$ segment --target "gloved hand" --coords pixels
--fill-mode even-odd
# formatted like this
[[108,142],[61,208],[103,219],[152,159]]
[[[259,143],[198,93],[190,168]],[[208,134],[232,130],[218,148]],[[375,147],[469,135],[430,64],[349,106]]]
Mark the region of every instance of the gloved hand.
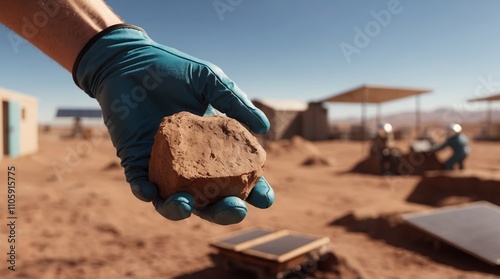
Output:
[[[159,196],[157,186],[148,181],[148,167],[154,136],[163,117],[182,111],[188,111],[199,116],[214,110],[211,106],[246,125],[254,132],[261,134],[269,131],[269,122],[265,115],[251,103],[245,94],[216,66],[173,49],[159,44],[150,39],[141,28],[128,25],[117,25],[106,29],[94,37],[82,50],[75,63],[73,70],[73,77],[76,84],[92,97],[96,98],[102,109],[104,121],[125,171],[126,179],[130,183],[133,194],[142,201],[152,201],[157,211],[166,218],[173,220],[180,220],[188,217],[193,213],[208,221],[224,225],[238,223],[246,216],[247,208],[244,202],[236,197],[227,197],[214,204],[201,209],[194,209],[194,198],[186,192],[177,193],[166,199]],[[248,197],[247,202],[259,208],[266,208],[272,205],[275,193],[265,179],[261,178]]]

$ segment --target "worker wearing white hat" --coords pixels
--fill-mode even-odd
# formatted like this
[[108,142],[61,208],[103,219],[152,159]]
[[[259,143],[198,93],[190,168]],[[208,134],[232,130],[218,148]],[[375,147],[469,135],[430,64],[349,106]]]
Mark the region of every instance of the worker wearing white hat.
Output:
[[394,142],[393,129],[391,123],[379,123],[376,136],[372,139],[372,143],[371,150],[375,155],[379,161],[382,174],[388,174],[395,162],[394,146]]
[[446,169],[452,170],[457,163],[460,169],[464,169],[464,165],[463,163],[467,156],[470,152],[470,148],[468,144],[468,140],[467,136],[462,133],[462,128],[459,124],[453,123],[446,126],[448,136],[445,142],[435,147],[434,146],[434,151],[439,151],[447,147],[451,147],[453,151],[453,155],[444,163]]

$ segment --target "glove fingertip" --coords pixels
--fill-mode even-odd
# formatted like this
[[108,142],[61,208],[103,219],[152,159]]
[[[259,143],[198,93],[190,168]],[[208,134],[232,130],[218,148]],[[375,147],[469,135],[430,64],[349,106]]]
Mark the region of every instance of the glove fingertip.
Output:
[[274,203],[275,197],[274,191],[270,185],[264,177],[261,177],[250,193],[246,200],[247,202],[256,207],[262,209],[269,208]]
[[221,225],[228,225],[235,224],[240,222],[246,217],[248,210],[245,204],[241,199],[237,197],[231,196],[223,199],[202,209],[196,209],[192,212],[197,215],[201,218],[214,223]]
[[264,134],[268,132],[270,128],[270,123],[268,119],[264,113],[263,113],[260,109],[256,108],[252,110],[252,114],[256,116],[257,120],[252,123],[248,123],[251,125],[249,125],[252,131],[258,134]]
[[135,182],[131,183],[131,190],[135,197],[142,201],[149,202],[157,198],[158,196],[158,190],[157,186],[152,183],[145,181],[141,181],[139,182]]
[[214,219],[215,223],[222,225],[228,225],[240,223],[242,221],[243,221],[246,216],[248,211],[246,207],[240,207],[236,208],[232,208],[231,210],[226,210],[222,211],[215,215]]
[[190,194],[186,193],[177,193],[170,196],[167,200],[160,198],[154,201],[154,205],[156,210],[164,217],[172,221],[176,221],[188,218],[191,214],[194,207],[194,198]]

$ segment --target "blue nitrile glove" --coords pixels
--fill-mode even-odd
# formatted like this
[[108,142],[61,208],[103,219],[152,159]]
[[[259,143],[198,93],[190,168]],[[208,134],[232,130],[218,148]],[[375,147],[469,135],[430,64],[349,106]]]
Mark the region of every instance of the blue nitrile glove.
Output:
[[[148,181],[148,167],[154,136],[163,117],[182,111],[187,111],[199,115],[212,111],[210,105],[229,116],[247,125],[252,131],[261,134],[269,131],[269,122],[265,115],[251,103],[243,92],[216,66],[155,42],[148,37],[143,30],[137,27],[123,24],[108,28],[97,35],[83,48],[74,65],[73,76],[76,84],[92,97],[96,98],[102,109],[104,121],[125,171],[126,178],[130,185],[135,196],[144,201],[152,201],[157,211],[166,218],[173,220],[180,220],[188,217],[193,213],[211,222],[227,225],[240,222],[246,215],[247,208],[244,202],[236,197],[228,197],[214,204],[201,209],[194,209],[194,198],[185,192],[177,193],[166,199],[159,197],[157,186]],[[272,205],[275,193],[265,179],[261,178],[248,197],[247,202],[259,208],[266,208]]]

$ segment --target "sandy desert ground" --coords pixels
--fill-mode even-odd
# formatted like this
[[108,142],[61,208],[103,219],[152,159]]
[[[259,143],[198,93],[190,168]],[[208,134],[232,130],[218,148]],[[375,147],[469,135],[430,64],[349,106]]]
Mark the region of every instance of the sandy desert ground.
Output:
[[[140,202],[131,194],[120,167],[116,167],[115,151],[104,131],[91,141],[76,139],[60,140],[61,129],[40,134],[40,153],[13,160],[0,161],[4,186],[0,192],[1,220],[6,224],[6,168],[13,163],[17,169],[17,259],[15,272],[7,270],[7,225],[0,226],[0,278],[73,279],[85,278],[100,279],[150,278],[243,278],[216,267],[211,260],[213,249],[209,247],[209,240],[227,233],[255,226],[263,226],[275,229],[287,229],[329,237],[331,241],[329,247],[333,253],[327,261],[332,270],[315,273],[315,278],[500,278],[500,270],[450,247],[444,246],[436,250],[430,242],[405,240],[404,236],[391,233],[397,214],[433,208],[427,205],[409,203],[404,201],[420,180],[420,176],[387,177],[350,173],[349,169],[367,153],[367,143],[340,141],[310,143],[299,141],[276,144],[269,149],[265,176],[275,189],[277,202],[269,209],[263,210],[250,207],[248,217],[240,225],[220,226],[209,223],[195,216],[179,222],[168,221],[157,214],[151,204]],[[495,171],[500,169],[500,143],[472,142],[473,152],[467,162],[467,168]],[[331,166],[305,166],[301,164],[315,148],[331,160]],[[406,147],[409,142],[397,142],[402,147]],[[445,152],[439,155],[442,159],[449,154]]]

